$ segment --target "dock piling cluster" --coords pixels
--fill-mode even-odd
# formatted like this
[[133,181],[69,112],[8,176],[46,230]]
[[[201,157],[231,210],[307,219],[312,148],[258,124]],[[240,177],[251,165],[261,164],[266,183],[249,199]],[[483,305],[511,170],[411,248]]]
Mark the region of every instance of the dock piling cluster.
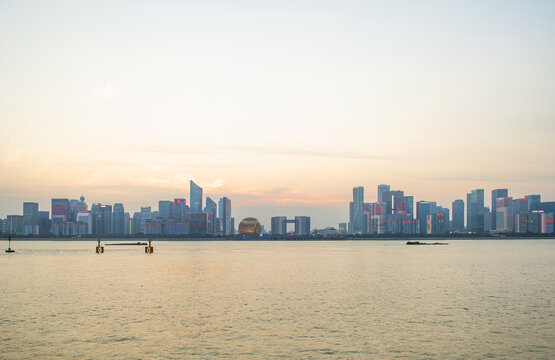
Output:
[[152,254],[153,252],[153,246],[151,244],[151,239],[149,239],[149,242],[148,246],[145,247],[145,253],[149,253]]
[[98,245],[96,247],[96,251],[97,255],[99,253],[104,253],[104,246],[101,246],[101,241],[99,238],[98,243]]

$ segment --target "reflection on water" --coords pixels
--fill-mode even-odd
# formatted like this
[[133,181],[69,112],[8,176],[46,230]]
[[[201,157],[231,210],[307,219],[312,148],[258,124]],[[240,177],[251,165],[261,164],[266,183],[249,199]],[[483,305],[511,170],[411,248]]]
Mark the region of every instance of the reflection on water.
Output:
[[342,242],[154,242],[155,254],[144,254],[144,246],[110,246],[103,255],[95,253],[96,242],[12,242],[17,254],[0,254],[1,275],[0,352],[2,358],[185,358],[365,358],[555,358],[555,240],[521,240],[515,241],[451,241],[449,246],[405,246],[403,242],[346,241]]

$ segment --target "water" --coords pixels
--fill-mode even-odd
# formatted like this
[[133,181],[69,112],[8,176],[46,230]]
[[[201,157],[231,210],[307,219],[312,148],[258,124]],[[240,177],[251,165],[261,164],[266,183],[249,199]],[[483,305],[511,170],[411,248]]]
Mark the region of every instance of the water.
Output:
[[339,242],[154,242],[155,254],[144,254],[144,246],[108,247],[103,255],[94,253],[95,242],[15,241],[16,254],[0,254],[1,287],[0,292],[0,358],[99,358],[197,359],[220,358],[262,359],[385,359],[512,358],[555,359],[555,240],[462,241],[458,239],[447,246],[405,246],[403,242],[347,241]]

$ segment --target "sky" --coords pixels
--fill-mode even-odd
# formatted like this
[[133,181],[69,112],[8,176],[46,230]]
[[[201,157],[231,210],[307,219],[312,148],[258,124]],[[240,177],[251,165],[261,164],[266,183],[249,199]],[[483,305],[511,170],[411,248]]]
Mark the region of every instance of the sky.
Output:
[[487,202],[492,188],[509,188],[510,197],[541,193],[543,201],[555,201],[555,21],[555,2],[551,1],[264,1],[1,1],[0,11],[0,217],[22,213],[22,201],[38,201],[42,210],[50,210],[50,197],[78,198],[83,194],[88,203],[124,203],[127,211],[138,211],[141,205],[157,208],[157,201],[189,196],[189,180],[195,180],[213,200],[227,195],[232,201],[232,216],[238,219],[254,215],[268,228],[271,216],[311,215],[313,227],[334,226],[347,220],[353,186],[365,186],[366,201],[376,201],[376,185],[386,183],[420,200],[431,200],[448,207],[472,189],[485,188]]

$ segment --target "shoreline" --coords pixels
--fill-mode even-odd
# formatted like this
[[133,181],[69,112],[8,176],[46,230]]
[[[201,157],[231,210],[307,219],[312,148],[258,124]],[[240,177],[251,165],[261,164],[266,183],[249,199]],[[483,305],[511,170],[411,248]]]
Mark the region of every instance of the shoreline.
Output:
[[[199,241],[208,242],[272,242],[276,241],[299,242],[324,242],[335,241],[339,242],[344,241],[400,241],[423,240],[466,240],[480,241],[489,240],[501,241],[522,240],[555,240],[555,235],[547,236],[514,236],[508,237],[484,236],[463,236],[451,237],[447,236],[421,237],[369,237],[321,238],[273,238],[269,237],[257,238],[250,237],[242,238],[222,238],[188,237],[184,238],[180,237],[147,237],[149,236],[128,238],[124,237],[99,237],[65,238],[59,237],[11,237],[12,241],[53,241],[66,242],[70,241],[83,242],[111,241],[116,240],[129,242],[146,241],[150,240],[155,241],[184,242],[195,242]],[[2,237],[1,240],[9,241],[7,237]]]

